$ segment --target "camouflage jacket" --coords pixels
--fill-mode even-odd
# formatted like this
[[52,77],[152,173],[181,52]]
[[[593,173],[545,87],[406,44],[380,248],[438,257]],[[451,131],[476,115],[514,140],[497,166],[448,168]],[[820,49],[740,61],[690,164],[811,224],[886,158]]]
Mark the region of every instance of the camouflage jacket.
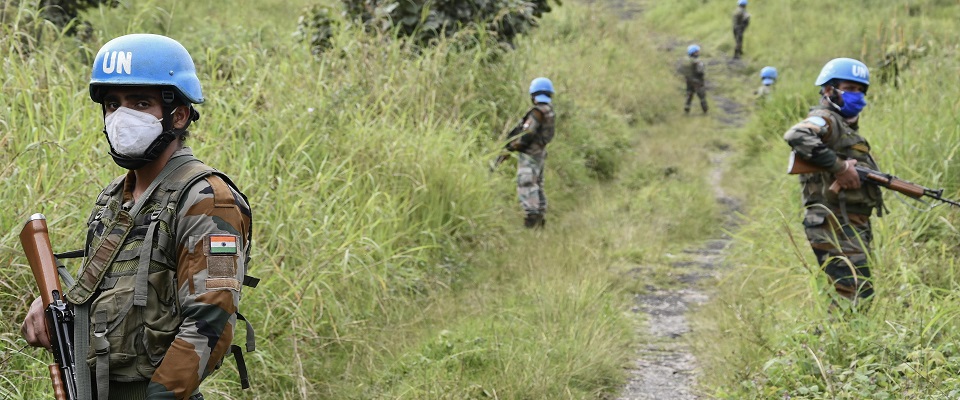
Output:
[[705,81],[705,64],[697,57],[689,57],[682,70],[682,72],[686,80],[687,85],[691,87],[698,87],[704,85]]
[[732,15],[733,26],[734,32],[741,33],[746,30],[749,24],[750,20],[750,15],[744,7],[738,7],[736,11]]
[[843,159],[856,159],[858,164],[873,169],[879,169],[870,153],[870,145],[859,133],[856,125],[852,126],[838,113],[831,108],[822,106],[812,108],[806,119],[793,126],[784,134],[784,138],[800,158],[814,165],[825,168],[826,172],[810,174],[803,174],[799,176],[803,191],[803,201],[809,213],[821,213],[812,205],[823,204],[833,212],[840,211],[844,207],[850,213],[870,215],[872,210],[882,208],[882,194],[876,185],[865,183],[859,189],[843,190],[836,194],[829,190],[829,186],[834,182],[836,173],[843,170]]
[[[229,182],[194,158],[188,147],[174,153],[163,173],[170,169],[173,173],[158,177],[156,190],[145,193],[135,205],[132,194],[135,176],[132,172],[118,178],[102,192],[89,220],[87,254],[76,283],[66,294],[71,303],[89,305],[91,344],[86,358],[96,375],[108,375],[111,382],[148,382],[148,398],[187,398],[198,389],[201,381],[217,367],[231,346],[240,296],[240,289],[250,251],[251,213],[244,196]],[[101,358],[98,346],[106,351],[107,357]],[[169,167],[183,163],[175,170]]]
[[538,155],[544,153],[546,147],[552,140],[554,136],[555,126],[555,113],[551,105],[547,103],[537,103],[523,118],[519,127],[520,129],[517,136],[509,145],[511,149],[531,155]]

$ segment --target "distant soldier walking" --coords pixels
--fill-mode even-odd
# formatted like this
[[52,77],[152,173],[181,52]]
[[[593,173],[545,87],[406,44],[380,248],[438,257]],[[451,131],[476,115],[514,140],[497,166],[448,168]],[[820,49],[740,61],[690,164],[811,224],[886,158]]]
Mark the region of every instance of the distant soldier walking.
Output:
[[684,109],[684,113],[689,113],[694,93],[699,97],[701,106],[703,113],[707,113],[708,108],[705,91],[705,67],[702,61],[699,60],[700,50],[700,46],[693,44],[688,47],[687,52],[689,59],[682,70],[686,81],[686,99]]
[[747,0],[738,0],[738,6],[734,13],[732,18],[733,22],[733,34],[736,42],[733,59],[739,59],[743,54],[742,46],[743,42],[744,32],[748,26],[750,21],[750,15],[746,10]]
[[505,146],[507,150],[518,153],[517,191],[521,207],[525,213],[524,225],[528,228],[540,228],[544,226],[547,201],[543,188],[544,180],[544,167],[547,154],[546,147],[554,137],[555,115],[551,102],[554,90],[551,80],[540,76],[531,82],[529,92],[533,106],[524,116],[518,125],[510,134],[511,141]]

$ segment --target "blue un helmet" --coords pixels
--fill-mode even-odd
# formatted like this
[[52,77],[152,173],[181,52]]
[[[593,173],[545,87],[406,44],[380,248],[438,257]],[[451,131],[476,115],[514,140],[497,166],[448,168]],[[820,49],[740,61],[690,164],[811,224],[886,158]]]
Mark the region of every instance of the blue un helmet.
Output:
[[543,77],[539,77],[531,81],[529,89],[529,93],[533,98],[535,103],[551,103],[551,98],[554,93],[553,83],[547,78]]
[[767,66],[762,68],[760,72],[760,76],[764,85],[769,85],[773,83],[778,77],[778,73],[776,68],[771,66]]
[[862,84],[867,88],[869,87],[869,71],[865,64],[860,61],[849,58],[836,58],[825,64],[815,82],[815,86],[823,86],[829,83],[833,80],[843,80],[850,81]]
[[104,93],[103,86],[162,86],[171,87],[173,91],[163,93],[164,102],[171,103],[174,99],[174,95],[186,104],[198,104],[204,101],[193,60],[185,48],[178,42],[165,36],[150,34],[130,34],[110,40],[100,49],[95,59],[89,87],[91,100],[102,104]]
[[688,46],[687,50],[687,54],[690,56],[700,51],[700,46],[696,44],[691,44],[693,45]]
[[738,0],[738,6],[746,6],[748,2],[746,1],[748,0]]

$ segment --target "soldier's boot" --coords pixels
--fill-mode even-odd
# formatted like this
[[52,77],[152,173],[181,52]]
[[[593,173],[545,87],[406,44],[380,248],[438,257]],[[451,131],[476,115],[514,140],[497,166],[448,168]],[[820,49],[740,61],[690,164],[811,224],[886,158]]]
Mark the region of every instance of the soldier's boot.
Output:
[[684,108],[684,112],[685,114],[689,114],[690,108],[689,104],[688,106],[687,104]]
[[524,226],[527,228],[542,228],[545,224],[545,219],[543,214],[531,213],[532,214],[527,214],[524,220]]
[[708,111],[708,105],[706,101],[702,101],[701,104],[702,110],[705,115]]

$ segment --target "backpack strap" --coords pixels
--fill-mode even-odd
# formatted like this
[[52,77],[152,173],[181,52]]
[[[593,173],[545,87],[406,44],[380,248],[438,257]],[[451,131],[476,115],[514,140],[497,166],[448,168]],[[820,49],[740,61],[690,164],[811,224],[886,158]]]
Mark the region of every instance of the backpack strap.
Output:
[[[153,243],[159,221],[172,218],[170,208],[166,207],[173,193],[169,189],[170,185],[176,185],[180,182],[179,177],[197,168],[197,164],[204,166],[197,159],[191,156],[182,156],[173,158],[136,203],[130,214],[136,216],[152,195],[153,191],[160,187],[165,189],[160,202],[161,209],[153,212],[150,217],[150,222],[143,243],[140,248],[139,262],[136,274],[134,290],[133,305],[145,308],[147,302],[149,266],[153,251]],[[194,167],[181,168],[191,163]]]

